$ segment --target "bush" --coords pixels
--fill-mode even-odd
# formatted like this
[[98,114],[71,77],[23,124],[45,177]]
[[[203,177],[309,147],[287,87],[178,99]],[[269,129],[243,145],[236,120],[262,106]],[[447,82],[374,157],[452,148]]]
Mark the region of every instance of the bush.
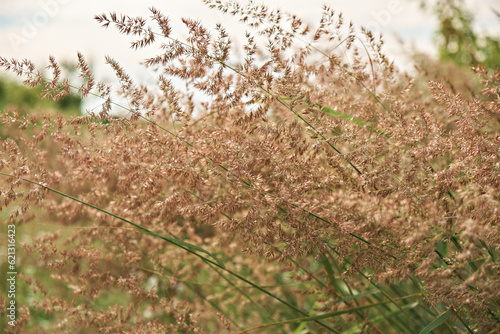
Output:
[[[81,95],[96,94],[103,98],[102,112],[67,119],[39,114],[22,116],[14,111],[2,113],[1,122],[19,130],[1,143],[1,206],[7,224],[15,224],[18,239],[26,239],[18,253],[18,288],[21,293],[16,330],[27,332],[132,332],[185,333],[249,331],[295,333],[319,332],[350,333],[449,333],[494,331],[499,325],[498,227],[500,183],[499,144],[499,72],[476,68],[466,89],[426,67],[414,76],[399,72],[382,52],[382,41],[367,30],[344,23],[343,17],[326,6],[319,27],[309,27],[297,17],[250,3],[247,7],[207,0],[207,5],[236,16],[251,26],[239,61],[226,31],[218,25],[213,36],[199,21],[182,20],[190,33],[184,42],[172,37],[168,18],[152,7],[150,20],[111,13],[95,16],[104,27],[115,26],[121,33],[137,36],[133,48],[151,47],[160,39],[162,53],[144,61],[157,75],[157,87],[137,84],[113,58],[106,58],[120,80],[119,93],[128,101],[128,117],[115,118],[112,87],[95,80],[82,54],[77,56],[82,82],[77,89]],[[43,78],[29,61],[19,62],[0,58],[0,66],[24,76],[29,86],[43,85],[56,100],[70,92],[70,83],[62,81],[58,63],[51,57],[52,78]]]
[[[451,61],[457,64],[468,67],[481,65],[483,67],[494,69],[500,68],[500,41],[499,36],[491,36],[484,33],[479,33],[473,28],[474,16],[472,12],[467,9],[462,0],[440,0],[430,3],[433,5],[427,5],[425,0],[421,0],[421,7],[429,9],[437,17],[439,24],[439,28],[436,35],[436,42],[441,60]],[[500,13],[495,13],[500,19]]]
[[62,98],[56,102],[49,100],[42,100],[38,97],[43,94],[43,89],[39,87],[32,89],[16,83],[6,78],[0,77],[0,109],[3,110],[10,107],[18,109],[21,114],[26,114],[35,111],[32,109],[55,109],[67,115],[76,115],[80,114],[80,110],[81,98],[75,94],[71,94]]

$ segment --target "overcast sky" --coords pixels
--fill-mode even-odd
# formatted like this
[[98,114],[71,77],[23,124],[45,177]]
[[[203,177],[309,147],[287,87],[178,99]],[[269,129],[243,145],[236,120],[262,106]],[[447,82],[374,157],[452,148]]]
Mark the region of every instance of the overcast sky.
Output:
[[[201,20],[206,26],[211,27],[220,22],[231,32],[243,33],[242,29],[233,18],[206,7],[201,0],[149,0],[137,1],[115,0],[0,0],[0,57],[30,58],[43,67],[47,65],[48,56],[53,55],[59,60],[68,59],[75,60],[77,51],[83,52],[99,71],[104,64],[104,56],[109,55],[118,60],[125,68],[137,70],[141,59],[152,55],[148,53],[138,53],[130,49],[131,38],[119,34],[115,29],[104,29],[93,19],[94,15],[114,11],[134,16],[141,15],[147,18],[150,14],[147,7],[154,6],[170,17],[174,30],[173,35],[178,36],[186,32],[179,18],[188,17]],[[386,41],[386,52],[399,64],[404,66],[407,61],[403,55],[401,46],[396,42],[396,35],[400,37],[409,45],[415,45],[417,49],[428,52],[433,52],[432,37],[437,24],[434,18],[418,9],[419,0],[266,0],[261,1],[273,8],[279,7],[285,11],[296,13],[306,21],[313,24],[318,22],[324,3],[342,12],[347,21],[352,20],[355,24],[369,26],[375,30],[384,34]],[[465,2],[475,11],[477,28],[499,33],[500,22],[490,8],[500,11],[500,0],[469,0]],[[241,4],[246,0],[239,0]]]
[[[129,49],[130,39],[120,35],[112,29],[104,30],[93,19],[93,15],[113,11],[126,14],[148,16],[148,7],[154,6],[170,17],[175,29],[181,30],[180,17],[189,17],[199,19],[210,27],[219,21],[229,28],[236,25],[234,19],[219,13],[204,6],[201,0],[154,0],[134,1],[112,0],[88,0],[84,1],[68,0],[0,0],[0,55],[5,57],[28,58],[37,60],[46,59],[50,53],[59,58],[69,57],[74,58],[77,49],[97,61],[107,54],[117,58],[134,59],[133,51]],[[279,7],[284,10],[297,13],[308,22],[316,23],[320,15],[322,4],[327,4],[333,8],[343,12],[346,19],[362,25],[369,25],[383,32],[387,40],[387,51],[393,54],[397,47],[394,36],[397,34],[409,43],[413,42],[421,50],[432,51],[432,38],[436,23],[434,19],[418,10],[418,0],[293,0],[264,0],[271,7]],[[480,28],[499,31],[500,23],[490,8],[500,9],[500,0],[478,0],[469,2],[477,17],[477,23]]]

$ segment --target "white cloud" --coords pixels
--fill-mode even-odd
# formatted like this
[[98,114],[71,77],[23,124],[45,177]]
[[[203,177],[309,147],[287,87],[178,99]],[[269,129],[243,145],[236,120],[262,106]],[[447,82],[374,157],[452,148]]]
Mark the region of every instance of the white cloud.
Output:
[[[93,18],[94,15],[111,11],[133,15],[149,16],[148,7],[155,6],[171,18],[175,34],[182,34],[183,30],[179,17],[191,17],[199,19],[209,27],[213,27],[216,22],[222,22],[229,31],[243,31],[235,24],[235,19],[221,14],[204,6],[200,0],[167,1],[163,0],[128,1],[108,0],[90,0],[86,1],[64,0],[0,0],[0,11],[9,24],[0,25],[0,55],[6,57],[41,59],[45,60],[50,53],[59,58],[74,57],[77,50],[102,63],[103,55],[111,55],[126,63],[135,63],[142,58],[140,53],[133,52],[129,48],[130,39],[117,33],[114,29],[102,30]],[[361,0],[325,1],[330,6],[343,14],[347,22],[351,20],[360,25],[371,24],[386,36],[386,48],[393,57],[400,57],[397,51],[402,49],[396,42],[395,33],[405,40],[411,40],[424,49],[432,50],[432,39],[435,22],[418,9],[418,0],[385,0],[381,1]],[[310,23],[318,22],[325,0],[268,0],[264,2],[272,7],[294,12]],[[473,4],[478,17],[478,25],[489,27],[495,18],[489,7],[499,7],[494,0],[484,0]],[[13,40],[15,36],[22,38],[25,43],[20,44],[18,39],[17,48]],[[27,34],[33,31],[33,25],[37,33]],[[44,15],[48,18],[47,22],[43,22]],[[500,24],[497,19],[495,29]],[[472,4],[472,0],[467,3]]]

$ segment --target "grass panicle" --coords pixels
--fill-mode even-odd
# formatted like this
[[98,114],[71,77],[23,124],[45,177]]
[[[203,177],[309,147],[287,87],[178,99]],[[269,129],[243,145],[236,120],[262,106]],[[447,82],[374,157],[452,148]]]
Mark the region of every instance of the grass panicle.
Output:
[[[156,84],[141,84],[111,56],[104,59],[116,74],[116,86],[100,81],[82,54],[77,53],[78,82],[70,82],[54,57],[49,57],[48,71],[38,70],[31,61],[0,58],[0,67],[19,75],[28,87],[41,86],[43,98],[61,102],[73,93],[102,98],[101,108],[75,117],[55,110],[25,110],[9,104],[0,114],[0,221],[15,225],[18,237],[18,330],[28,333],[77,332],[220,333],[322,333],[492,333],[500,327],[499,259],[500,129],[499,71],[480,68],[452,70],[431,59],[415,56],[416,72],[411,75],[398,70],[383,52],[383,40],[364,28],[346,22],[343,16],[325,5],[320,23],[313,27],[294,15],[250,1],[246,6],[234,1],[204,0],[208,7],[235,17],[249,26],[240,48],[221,24],[212,29],[195,20],[182,19],[186,34],[173,32],[169,18],[153,7],[149,19],[113,13],[96,15],[97,23],[131,37],[131,49],[145,48],[158,51],[142,63],[156,78]],[[1,294],[0,306],[8,301]]]

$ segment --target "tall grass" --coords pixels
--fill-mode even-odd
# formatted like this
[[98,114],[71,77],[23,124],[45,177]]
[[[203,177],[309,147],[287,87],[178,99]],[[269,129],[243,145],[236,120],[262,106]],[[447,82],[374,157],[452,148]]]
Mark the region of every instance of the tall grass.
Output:
[[[31,62],[0,58],[0,66],[24,77],[26,85],[45,87],[45,97],[60,100],[72,91],[102,97],[102,112],[76,117],[39,113],[20,115],[13,107],[2,112],[0,122],[10,130],[0,144],[0,209],[6,223],[16,224],[19,236],[26,236],[20,251],[18,284],[21,294],[17,332],[120,332],[197,333],[206,332],[317,333],[432,333],[493,332],[500,328],[498,264],[499,182],[499,72],[478,68],[465,72],[468,85],[450,76],[430,59],[417,60],[417,74],[402,74],[382,52],[382,41],[367,30],[344,23],[343,17],[326,6],[319,26],[307,26],[298,17],[251,3],[247,6],[206,0],[206,5],[236,16],[253,28],[241,50],[236,51],[222,25],[212,32],[197,21],[183,19],[189,35],[184,41],[173,37],[168,18],[152,7],[150,19],[109,13],[96,16],[98,23],[135,37],[131,48],[158,48],[161,53],[143,61],[157,77],[156,86],[137,84],[111,56],[105,59],[115,72],[120,86],[116,89],[96,80],[83,55],[77,54],[81,83],[67,82],[55,58],[49,58],[50,76],[37,71]],[[127,109],[128,117],[112,117],[115,109]],[[128,104],[115,103],[117,94]],[[46,227],[51,231],[32,236]]]

